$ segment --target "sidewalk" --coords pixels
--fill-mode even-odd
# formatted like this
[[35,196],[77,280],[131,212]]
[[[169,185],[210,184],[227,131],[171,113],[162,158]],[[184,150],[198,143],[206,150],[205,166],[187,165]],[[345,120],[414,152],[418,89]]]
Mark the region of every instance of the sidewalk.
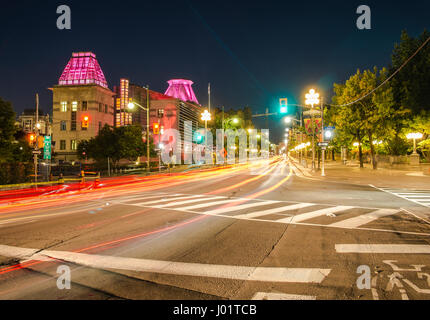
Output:
[[369,164],[365,164],[365,168],[360,168],[358,164],[351,163],[343,164],[339,161],[325,161],[325,177],[321,177],[321,170],[316,169],[316,173],[311,171],[311,160],[307,160],[308,164],[308,168],[303,167],[296,158],[290,157],[295,168],[299,176],[326,181],[342,183],[350,183],[364,185],[373,185],[379,187],[401,188],[410,189],[421,189],[430,190],[430,165],[422,165],[419,167],[413,167],[401,169],[378,168],[377,170],[373,170]]

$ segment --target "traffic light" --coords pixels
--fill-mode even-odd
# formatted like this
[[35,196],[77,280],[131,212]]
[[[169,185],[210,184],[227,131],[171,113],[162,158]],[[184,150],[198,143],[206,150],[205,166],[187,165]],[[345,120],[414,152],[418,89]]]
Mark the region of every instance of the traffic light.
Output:
[[33,133],[29,133],[27,137],[28,142],[32,147],[36,142],[36,135]]
[[89,115],[88,117],[87,115],[83,117],[82,122],[82,128],[83,128],[87,129],[89,126]]
[[203,136],[200,132],[196,131],[194,134],[194,139],[195,143],[199,144],[203,142],[204,137]]
[[160,133],[160,128],[159,123],[153,123],[153,134],[155,135]]
[[280,113],[282,114],[286,114],[288,111],[288,100],[287,98],[283,98],[279,100],[280,102]]

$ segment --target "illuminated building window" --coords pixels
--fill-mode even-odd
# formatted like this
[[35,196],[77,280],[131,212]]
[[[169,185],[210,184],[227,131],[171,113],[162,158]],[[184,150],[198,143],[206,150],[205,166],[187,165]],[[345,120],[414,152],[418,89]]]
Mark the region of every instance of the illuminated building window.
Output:
[[72,104],[72,112],[73,112],[77,111],[78,107],[78,102],[77,101],[73,101]]
[[61,121],[60,124],[60,130],[62,131],[66,131],[67,129],[66,121]]
[[71,140],[70,149],[73,150],[77,150],[77,140]]
[[87,101],[82,101],[82,111],[87,111],[88,109],[88,105]]
[[64,140],[60,140],[60,150],[65,150],[66,148],[66,141]]
[[65,101],[63,101],[59,104],[61,104],[61,112],[67,112],[67,102]]
[[159,118],[163,117],[164,113],[164,109],[158,109],[158,116]]

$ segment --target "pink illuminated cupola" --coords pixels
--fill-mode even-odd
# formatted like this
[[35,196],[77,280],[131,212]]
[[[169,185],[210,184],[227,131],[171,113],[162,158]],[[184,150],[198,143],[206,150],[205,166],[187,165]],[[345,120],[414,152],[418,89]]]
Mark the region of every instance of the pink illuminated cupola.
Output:
[[180,99],[184,101],[188,101],[193,102],[199,104],[199,103],[197,99],[191,86],[192,86],[193,82],[191,80],[179,79],[174,79],[167,81],[169,85],[168,89],[166,90],[165,95]]
[[75,85],[96,84],[106,88],[108,88],[107,82],[104,75],[102,70],[96,58],[96,55],[91,52],[80,52],[78,53],[72,53],[72,57],[69,61],[62,74],[59,80],[59,85]]

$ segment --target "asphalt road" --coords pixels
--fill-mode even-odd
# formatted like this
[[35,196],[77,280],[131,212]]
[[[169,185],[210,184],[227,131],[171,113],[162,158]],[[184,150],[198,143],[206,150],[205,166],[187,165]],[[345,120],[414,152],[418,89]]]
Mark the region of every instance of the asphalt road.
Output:
[[[423,211],[430,196],[430,190],[385,189],[375,186],[313,180],[301,176],[286,160],[279,161],[261,162],[246,165],[148,177],[131,177],[126,183],[109,185],[102,182],[99,187],[86,186],[81,189],[63,193],[48,192],[42,195],[0,202],[0,299],[370,299],[430,299],[430,223]],[[69,269],[71,284],[70,289],[63,288]]]

